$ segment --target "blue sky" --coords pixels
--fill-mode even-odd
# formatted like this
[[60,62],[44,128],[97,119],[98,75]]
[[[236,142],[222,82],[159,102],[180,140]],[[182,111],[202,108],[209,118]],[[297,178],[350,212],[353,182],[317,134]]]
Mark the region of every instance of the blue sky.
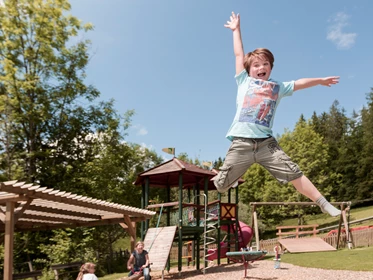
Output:
[[225,136],[235,114],[236,84],[234,78],[235,71],[231,31],[223,27],[232,11],[240,13],[242,35],[245,53],[259,47],[269,48],[276,56],[271,78],[286,81],[307,77],[340,75],[340,83],[330,88],[320,86],[296,92],[293,96],[284,98],[278,108],[273,128],[275,135],[283,133],[285,128],[292,129],[302,113],[308,119],[315,110],[319,114],[329,109],[334,100],[338,100],[349,116],[353,110],[360,110],[366,103],[366,95],[373,86],[372,66],[373,62],[373,19],[371,15],[373,1],[327,1],[323,0],[305,1],[293,0],[257,2],[242,0],[233,1],[201,0],[136,0],[71,0],[72,14],[85,22],[93,22],[95,29],[83,35],[92,41],[91,53],[92,57],[88,66],[86,82],[99,88],[103,100],[115,99],[117,110],[121,113],[131,109],[136,111],[126,140],[145,145],[168,159],[172,158],[160,150],[165,147],[176,147],[176,154],[184,152],[193,158],[204,160],[214,160],[225,155],[230,143]]

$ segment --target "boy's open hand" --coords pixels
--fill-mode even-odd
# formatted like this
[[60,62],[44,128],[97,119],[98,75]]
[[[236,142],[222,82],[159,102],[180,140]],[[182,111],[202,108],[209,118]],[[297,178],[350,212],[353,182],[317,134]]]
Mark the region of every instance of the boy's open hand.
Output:
[[236,16],[234,12],[232,12],[232,15],[230,17],[230,21],[227,21],[227,24],[223,25],[227,28],[231,29],[232,31],[240,27],[240,17],[238,13]]
[[322,78],[321,83],[321,85],[330,87],[331,85],[339,83],[339,78],[341,77],[337,76],[330,76],[332,77],[328,77]]

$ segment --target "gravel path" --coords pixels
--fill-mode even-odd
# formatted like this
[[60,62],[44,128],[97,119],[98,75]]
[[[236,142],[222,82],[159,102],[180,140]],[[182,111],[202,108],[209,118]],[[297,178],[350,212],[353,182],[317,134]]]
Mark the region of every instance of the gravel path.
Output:
[[[373,280],[373,257],[372,260],[372,272],[337,270],[329,270],[313,268],[305,268],[285,263],[281,263],[281,269],[274,269],[274,265],[273,261],[264,260],[250,264],[247,273],[247,279],[260,280],[319,280],[346,280],[350,279],[355,280]],[[226,264],[224,265],[211,267],[207,270],[205,276],[202,272],[193,270],[194,268],[183,267],[183,270],[180,277],[177,268],[172,268],[168,274],[166,270],[165,272],[164,279],[181,279],[200,280],[205,279],[228,280],[234,279],[232,280],[244,279],[244,268],[242,264]],[[162,279],[160,272],[151,272],[152,280]]]

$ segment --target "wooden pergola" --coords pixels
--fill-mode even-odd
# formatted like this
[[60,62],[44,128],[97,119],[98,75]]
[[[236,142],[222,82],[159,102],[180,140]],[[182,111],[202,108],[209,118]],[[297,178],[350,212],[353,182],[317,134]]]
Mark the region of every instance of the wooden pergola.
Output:
[[136,222],[150,219],[155,213],[155,212],[92,198],[67,192],[16,181],[10,181],[6,182],[0,182],[0,231],[5,233],[3,237],[0,236],[0,241],[4,243],[4,280],[11,280],[13,269],[13,241],[15,231],[32,231],[47,230],[63,228],[86,227],[102,225],[119,224],[128,232],[131,237],[131,247],[134,247],[134,243],[136,239]]

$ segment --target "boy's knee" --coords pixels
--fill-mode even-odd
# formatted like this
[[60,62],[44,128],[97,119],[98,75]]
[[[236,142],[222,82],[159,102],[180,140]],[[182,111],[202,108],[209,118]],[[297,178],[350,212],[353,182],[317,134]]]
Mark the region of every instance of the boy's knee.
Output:
[[229,170],[232,168],[229,166],[222,166],[220,170],[214,181],[214,183],[216,187],[223,187],[229,184],[228,179],[227,181]]
[[227,174],[223,174],[221,170],[213,179],[213,182],[216,188],[218,188],[218,189],[224,186],[224,183],[226,175]]

